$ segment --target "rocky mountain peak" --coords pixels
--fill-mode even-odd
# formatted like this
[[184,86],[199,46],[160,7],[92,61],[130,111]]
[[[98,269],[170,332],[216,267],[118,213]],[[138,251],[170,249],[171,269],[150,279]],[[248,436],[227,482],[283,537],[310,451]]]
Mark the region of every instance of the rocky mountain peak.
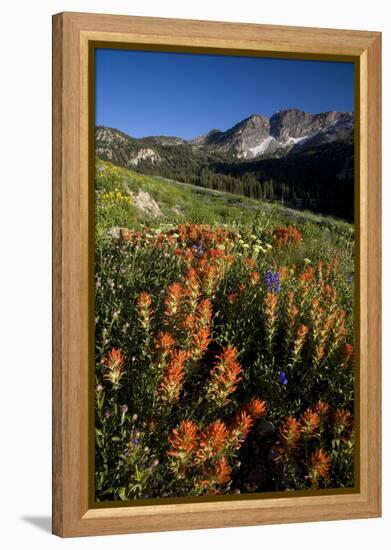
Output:
[[115,151],[121,149],[122,154],[129,164],[136,165],[141,162],[159,163],[168,153],[167,147],[188,147],[198,154],[226,154],[237,159],[248,159],[259,158],[266,155],[283,156],[291,152],[295,153],[309,148],[340,141],[353,141],[354,113],[330,111],[313,114],[294,108],[279,110],[270,117],[260,114],[252,114],[225,131],[214,129],[205,134],[191,140],[186,140],[176,137],[154,136],[136,139],[111,128],[98,127],[96,131],[97,153],[102,158],[111,160]]

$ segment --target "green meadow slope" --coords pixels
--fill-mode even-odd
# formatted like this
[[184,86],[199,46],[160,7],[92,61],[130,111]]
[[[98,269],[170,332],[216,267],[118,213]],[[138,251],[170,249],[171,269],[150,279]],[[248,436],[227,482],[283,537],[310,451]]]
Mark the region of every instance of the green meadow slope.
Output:
[[220,191],[211,190],[155,176],[146,175],[126,169],[105,161],[98,160],[96,169],[97,229],[98,235],[114,226],[137,227],[145,224],[155,226],[165,223],[203,223],[211,225],[232,224],[241,225],[250,225],[260,218],[267,218],[268,222],[279,223],[292,223],[296,225],[310,224],[346,235],[352,235],[353,226],[347,222],[305,211],[294,210],[277,203],[268,202]]

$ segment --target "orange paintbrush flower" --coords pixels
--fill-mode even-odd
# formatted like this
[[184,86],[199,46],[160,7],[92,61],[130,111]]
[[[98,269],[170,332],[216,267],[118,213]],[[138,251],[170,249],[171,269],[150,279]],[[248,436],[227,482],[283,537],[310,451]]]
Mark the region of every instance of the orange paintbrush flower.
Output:
[[296,337],[294,341],[293,348],[293,363],[296,363],[298,360],[303,347],[305,342],[306,337],[309,331],[309,329],[306,325],[302,324],[298,328]]
[[179,395],[182,388],[183,382],[185,375],[184,369],[186,360],[188,359],[188,352],[181,350],[174,350],[172,353],[170,362],[165,372],[162,383],[159,388],[159,395],[162,401],[169,404],[173,404],[179,399]]
[[330,463],[330,459],[326,453],[321,448],[312,453],[310,460],[308,475],[307,477],[311,482],[312,487],[314,488],[318,487],[320,479],[325,479],[328,477],[331,464]]
[[216,477],[216,483],[219,485],[223,485],[229,482],[231,478],[230,476],[231,472],[231,469],[228,464],[227,457],[223,456],[217,460],[216,465],[215,471]]
[[304,284],[313,283],[315,279],[314,274],[314,268],[310,266],[307,266],[303,272],[299,275],[299,278],[300,282]]
[[194,334],[193,339],[193,346],[194,344],[193,355],[194,359],[199,359],[207,349],[209,344],[211,341],[209,328],[201,328]]
[[152,299],[150,294],[146,292],[143,292],[138,295],[136,305],[139,316],[139,320],[141,325],[144,330],[149,330],[152,316],[152,308],[151,310]]
[[222,451],[227,442],[229,434],[225,423],[220,420],[216,420],[204,428],[200,436],[200,440],[199,449],[197,455],[198,459],[202,462],[216,456],[220,452]]
[[213,295],[216,289],[217,284],[218,280],[218,275],[216,265],[211,264],[207,264],[203,269],[202,274],[202,289],[205,295],[209,297]]
[[175,458],[184,463],[188,462],[192,457],[198,443],[198,427],[193,420],[182,420],[180,423],[179,428],[173,429],[171,434],[168,439],[171,447],[167,453],[170,456]]
[[230,394],[234,392],[238,384],[242,378],[240,376],[242,369],[236,358],[236,349],[231,346],[227,346],[217,357],[217,361],[211,372],[211,377],[208,384],[207,393],[208,399],[213,402],[219,407],[225,405],[229,400]]
[[301,242],[302,238],[301,232],[291,225],[285,227],[279,227],[274,230],[274,238],[277,245],[279,247],[296,245]]
[[268,344],[268,349],[271,354],[272,352],[273,342],[276,331],[277,312],[278,302],[278,297],[277,293],[271,292],[267,292],[264,301],[264,312],[265,320],[266,336]]
[[259,399],[253,398],[249,403],[244,406],[244,410],[247,412],[254,422],[255,422],[260,418],[265,415],[266,411],[266,405],[265,401]]
[[295,448],[301,436],[301,426],[299,421],[295,418],[289,415],[283,422],[279,428],[278,433],[280,440],[286,448],[291,449]]
[[180,283],[174,282],[168,286],[165,299],[165,306],[166,308],[164,313],[166,318],[165,320],[165,324],[170,324],[171,320],[176,318],[179,313],[181,306],[183,294],[183,288]]
[[196,321],[195,316],[192,314],[189,314],[185,315],[182,321],[182,327],[187,335],[192,335],[195,329]]
[[256,271],[254,271],[250,273],[249,277],[250,281],[250,285],[253,286],[259,285],[258,284],[260,280],[260,276],[258,272]]
[[144,308],[148,308],[150,307],[152,303],[152,299],[150,294],[146,292],[142,292],[138,295],[137,302],[137,307],[140,309]]
[[352,423],[352,419],[350,411],[346,409],[339,408],[336,411],[333,418],[334,422],[333,431],[338,438],[347,428],[349,428]]
[[317,431],[319,427],[320,423],[320,417],[317,411],[311,410],[313,409],[308,408],[303,414],[301,418],[301,431],[304,439],[310,439],[318,436],[319,435]]
[[199,278],[195,269],[190,267],[185,278],[186,294],[187,298],[190,308],[190,312],[194,314],[197,304],[197,303],[201,293],[200,288],[200,283]]
[[289,276],[291,269],[289,266],[280,266],[282,267],[278,268],[278,272],[280,275],[280,279],[283,280],[284,280]]
[[124,373],[124,359],[122,353],[120,349],[113,348],[106,357],[103,362],[105,366],[105,371],[102,377],[112,383],[113,389],[118,389],[120,385],[119,383]]
[[175,343],[175,340],[171,334],[167,332],[160,331],[155,341],[155,349],[160,356],[163,361],[170,352],[172,348]]
[[239,449],[245,440],[250,430],[254,423],[253,419],[247,411],[243,409],[236,414],[235,421],[231,427],[230,434],[230,438],[231,442],[236,449]]
[[315,347],[314,354],[314,358],[315,364],[318,364],[324,356],[325,355],[325,351],[324,346],[320,345],[316,346]]
[[329,408],[330,410],[329,404],[320,400],[319,400],[315,403],[314,408],[314,410],[319,414],[321,421],[327,419],[329,412]]
[[274,460],[276,463],[284,461],[288,461],[297,456],[299,441],[301,437],[301,426],[299,421],[295,418],[289,415],[281,424],[277,433],[279,440],[273,448],[275,455]]
[[335,312],[335,320],[333,330],[334,344],[335,348],[342,344],[345,340],[347,335],[347,331],[345,323],[346,317],[346,312],[344,309],[340,309]]
[[198,495],[216,495],[220,493],[222,485],[226,485],[230,480],[231,469],[225,456],[221,456],[214,464],[209,465],[202,471],[199,485],[196,490]]
[[249,268],[253,270],[256,265],[256,261],[253,258],[249,257],[246,257],[243,261],[244,265]]
[[350,365],[353,362],[354,358],[354,348],[352,344],[348,343],[346,343],[343,347],[341,351],[341,366],[346,367]]
[[197,319],[197,323],[198,327],[202,329],[206,329],[210,325],[213,313],[212,308],[212,304],[209,299],[205,299],[201,301],[197,307],[196,315]]
[[287,313],[288,311],[288,323],[289,333],[294,328],[299,311],[298,307],[295,304],[295,294],[293,291],[289,291],[288,294]]

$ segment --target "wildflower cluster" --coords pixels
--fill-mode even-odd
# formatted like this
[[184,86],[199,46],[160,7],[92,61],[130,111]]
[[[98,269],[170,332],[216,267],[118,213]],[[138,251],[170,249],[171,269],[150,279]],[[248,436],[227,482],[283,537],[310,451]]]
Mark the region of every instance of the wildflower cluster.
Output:
[[302,234],[298,229],[291,225],[285,227],[277,227],[274,231],[273,235],[277,246],[279,247],[288,246],[292,246],[296,245],[302,241]]
[[[228,425],[220,419],[215,420],[202,428],[191,420],[182,420],[178,428],[174,428],[169,438],[170,448],[167,453],[171,460],[170,466],[177,479],[183,480],[183,485],[187,488],[187,492],[194,495],[217,494],[230,490],[231,475],[233,468],[233,462],[238,451],[244,442],[251,428],[265,413],[265,402],[255,399],[246,405],[237,415],[233,423]],[[191,479],[191,484],[189,487],[189,479]]]
[[332,411],[328,403],[319,401],[311,407],[306,409],[299,418],[288,416],[281,423],[277,433],[277,441],[273,448],[272,456],[280,479],[281,488],[290,488],[298,486],[316,488],[330,486],[330,478],[332,474],[336,474],[343,463],[352,469],[354,454],[354,433],[352,419],[350,411],[346,409],[339,409]]
[[108,191],[102,194],[101,198],[104,203],[115,204],[132,204],[133,200],[131,196],[123,194],[120,190],[116,189],[113,191]]
[[109,500],[164,497],[331,487],[351,487],[354,483],[354,366],[353,287],[347,275],[352,272],[352,261],[337,236],[323,252],[308,228],[298,229],[279,220],[273,224],[212,226],[208,224],[153,224],[135,228],[117,227],[97,243],[95,340],[96,344],[96,499]]

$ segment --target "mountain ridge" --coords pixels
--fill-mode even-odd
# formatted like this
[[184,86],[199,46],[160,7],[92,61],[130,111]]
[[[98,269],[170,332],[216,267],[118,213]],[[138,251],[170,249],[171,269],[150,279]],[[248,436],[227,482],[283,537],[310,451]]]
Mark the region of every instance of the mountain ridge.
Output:
[[207,153],[226,154],[238,159],[253,159],[274,154],[282,156],[291,152],[296,152],[304,147],[319,145],[344,139],[352,138],[354,127],[354,112],[329,111],[313,114],[297,109],[281,109],[269,117],[265,115],[255,113],[245,118],[226,130],[214,129],[200,136],[190,139],[186,139],[175,136],[149,136],[138,138],[133,137],[119,130],[113,128],[98,126],[96,130],[98,156],[102,145],[115,141],[117,133],[117,141],[132,143],[136,149],[138,143],[141,147],[187,145],[195,151],[199,151]]
[[159,176],[212,189],[229,191],[251,197],[286,201],[301,208],[309,207],[313,210],[342,217],[351,220],[353,216],[354,192],[354,113],[330,111],[313,115],[297,109],[283,109],[270,116],[253,114],[224,131],[214,129],[191,140],[173,136],[148,136],[136,139],[117,129],[100,126],[96,126],[96,157],[142,173]]

